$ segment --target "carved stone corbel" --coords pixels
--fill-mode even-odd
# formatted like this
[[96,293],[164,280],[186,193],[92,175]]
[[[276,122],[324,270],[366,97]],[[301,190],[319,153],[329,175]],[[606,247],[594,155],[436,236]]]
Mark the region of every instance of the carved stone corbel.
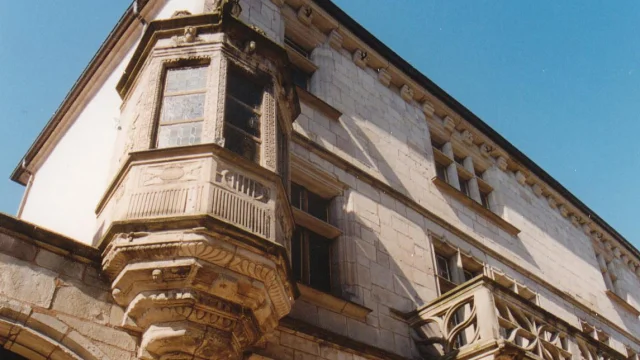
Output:
[[391,76],[387,70],[382,68],[381,68],[379,69],[378,70],[378,79],[385,87],[389,87],[391,82]]
[[507,171],[508,167],[508,163],[507,159],[503,156],[499,156],[497,160],[497,165],[499,169],[503,171]]
[[525,185],[527,180],[527,177],[525,173],[519,170],[515,172],[516,181],[521,185]]
[[302,5],[298,11],[297,16],[298,18],[304,25],[309,26],[312,24],[313,18],[313,10],[310,6],[306,5]]
[[537,183],[535,183],[534,185],[533,183],[532,189],[535,195],[539,197],[541,197],[543,193],[543,189],[541,185]]
[[549,205],[552,209],[556,209],[558,205],[557,202],[557,201],[554,196],[550,195],[547,199],[548,199],[548,203]]
[[565,218],[569,216],[569,210],[567,206],[563,205],[562,204],[559,208],[560,214]]
[[352,58],[354,62],[359,68],[364,69],[366,68],[369,60],[368,53],[359,49],[358,49],[354,51]]
[[400,92],[401,98],[408,102],[410,102],[412,99],[413,101],[414,93],[413,89],[409,86],[405,84],[401,87]]
[[480,145],[480,149],[481,155],[487,158],[490,157],[493,150],[493,146],[487,143],[484,143]]
[[343,36],[339,33],[337,29],[333,29],[330,33],[327,40],[330,46],[336,50],[338,50],[338,51],[342,49],[343,40]]
[[474,136],[472,132],[468,130],[464,130],[461,134],[462,139],[464,143],[468,145],[472,145],[474,141]]
[[428,101],[424,101],[422,105],[422,110],[426,117],[429,118],[433,118],[433,117],[435,113],[435,109],[432,103]]
[[453,132],[455,131],[456,124],[455,120],[448,115],[443,119],[443,125],[446,130],[452,133]]

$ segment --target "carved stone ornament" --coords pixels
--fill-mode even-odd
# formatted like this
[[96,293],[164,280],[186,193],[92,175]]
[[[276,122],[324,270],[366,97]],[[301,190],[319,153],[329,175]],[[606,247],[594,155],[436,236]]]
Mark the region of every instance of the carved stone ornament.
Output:
[[508,162],[506,158],[502,156],[499,156],[497,160],[497,165],[499,169],[503,171],[507,171],[508,167]]
[[382,85],[383,84],[385,87],[389,87],[391,83],[391,76],[389,72],[385,69],[384,68],[380,68],[379,70],[378,68],[378,79]]
[[408,102],[410,102],[412,99],[413,101],[414,93],[413,89],[411,89],[411,87],[405,84],[401,87],[400,92],[401,98]]
[[480,145],[480,151],[481,155],[488,158],[489,157],[490,157],[493,150],[493,146],[487,143],[484,143]]
[[426,117],[429,118],[433,118],[435,111],[434,105],[430,102],[428,101],[424,101],[422,105],[422,110]]
[[330,46],[335,49],[339,51],[342,47],[343,41],[343,36],[339,33],[337,29],[333,29],[330,33],[327,40]]
[[237,18],[238,17],[241,15],[243,9],[239,3],[239,0],[229,0],[230,5],[231,3],[230,13],[232,16]]
[[239,358],[245,349],[258,341],[277,326],[279,320],[290,312],[293,294],[285,274],[284,259],[275,260],[272,256],[260,256],[236,245],[219,235],[202,233],[196,231],[154,233],[132,239],[124,234],[115,238],[105,249],[103,261],[103,271],[112,282],[112,293],[117,304],[124,308],[123,327],[141,334],[141,341],[138,355],[140,359],[154,360],[167,359],[222,359]]
[[574,226],[580,226],[581,222],[581,218],[577,215],[576,214],[572,214],[571,217],[571,221]]
[[558,205],[556,200],[553,196],[549,196],[548,199],[548,203],[551,208],[556,209]]
[[451,132],[455,131],[456,123],[454,119],[447,115],[443,120],[443,125],[446,130],[450,132]]
[[586,235],[590,236],[592,231],[590,224],[586,223],[582,226],[583,231]]
[[359,67],[363,69],[365,69],[369,60],[368,53],[359,49],[355,50],[352,57],[355,64]]
[[173,35],[172,40],[175,46],[194,43],[198,40],[197,34],[197,30],[195,27],[189,26],[184,28],[184,35],[180,36],[174,36]]
[[532,188],[533,191],[536,196],[541,197],[543,193],[543,189],[541,185],[537,183],[533,185]]
[[298,18],[304,25],[309,26],[312,24],[313,16],[313,10],[307,5],[302,5],[298,11],[297,16]]
[[462,137],[463,142],[467,144],[468,145],[472,145],[474,141],[474,136],[472,132],[468,130],[464,130],[461,135]]
[[515,174],[516,180],[520,185],[525,185],[527,180],[527,176],[522,171],[518,170]]
[[569,210],[565,205],[561,205],[559,208],[559,210],[562,216],[566,218],[567,217],[569,216]]
[[177,10],[172,14],[171,18],[175,18],[189,16],[193,15],[187,10]]

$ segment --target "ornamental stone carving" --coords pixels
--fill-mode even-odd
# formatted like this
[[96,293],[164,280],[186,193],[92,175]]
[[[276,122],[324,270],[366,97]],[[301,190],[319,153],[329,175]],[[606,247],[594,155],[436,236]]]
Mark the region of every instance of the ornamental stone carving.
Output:
[[484,143],[480,145],[480,151],[482,156],[487,157],[487,158],[491,156],[491,152],[494,150],[492,145],[485,143]]
[[550,207],[554,209],[558,207],[557,201],[553,196],[549,196],[548,199],[548,203]]
[[368,53],[359,49],[358,49],[356,50],[355,50],[352,57],[355,64],[362,69],[366,69],[369,60]]
[[461,135],[462,137],[463,142],[467,144],[468,145],[472,145],[474,141],[474,136],[472,132],[468,130],[464,130]]
[[389,72],[385,69],[381,68],[378,71],[378,78],[381,83],[386,87],[389,87],[391,82],[391,76]]
[[543,193],[543,189],[541,185],[537,183],[535,184],[533,184],[532,189],[535,195],[539,197],[541,197]]
[[506,158],[502,156],[499,156],[497,160],[497,165],[500,170],[505,171],[508,169],[508,162]]
[[413,99],[414,95],[414,92],[412,88],[407,85],[406,84],[401,87],[400,92],[401,98],[408,102],[409,102]]
[[562,216],[566,218],[567,217],[569,216],[569,210],[565,205],[561,205],[559,208],[559,210]]
[[518,170],[515,174],[516,180],[520,185],[525,185],[527,180],[527,177],[522,171]]
[[451,132],[455,131],[456,123],[451,117],[447,115],[443,120],[443,125],[446,130],[450,132]]
[[339,51],[342,47],[343,41],[343,36],[338,32],[339,31],[335,29],[330,32],[327,41],[331,47]]
[[307,5],[302,5],[298,11],[297,16],[298,18],[304,25],[309,26],[312,24],[313,18],[313,10]]
[[114,299],[124,310],[123,327],[141,334],[141,346],[138,356],[142,359],[158,359],[187,357],[197,359],[223,359],[238,358],[246,347],[254,343],[277,326],[279,319],[288,314],[292,307],[293,293],[286,276],[284,254],[277,256],[265,254],[261,256],[240,243],[215,232],[197,229],[193,231],[171,231],[136,234],[120,234],[104,249],[103,270],[110,280]]
[[422,110],[426,117],[429,118],[433,118],[435,111],[435,109],[432,103],[428,101],[425,101],[422,105]]

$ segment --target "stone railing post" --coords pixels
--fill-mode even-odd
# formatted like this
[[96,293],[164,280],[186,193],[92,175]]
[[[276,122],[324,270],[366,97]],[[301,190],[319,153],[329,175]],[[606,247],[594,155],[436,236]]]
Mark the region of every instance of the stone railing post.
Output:
[[485,286],[476,288],[474,295],[474,300],[477,313],[477,322],[479,329],[480,340],[485,341],[499,338],[499,327],[494,298],[490,288]]

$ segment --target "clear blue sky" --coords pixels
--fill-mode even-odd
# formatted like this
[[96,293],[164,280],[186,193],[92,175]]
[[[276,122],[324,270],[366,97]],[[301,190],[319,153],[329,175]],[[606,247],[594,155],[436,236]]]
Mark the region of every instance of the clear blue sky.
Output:
[[[337,4],[375,35],[488,123],[558,180],[638,247],[640,243],[637,203],[640,199],[640,146],[638,139],[640,132],[640,4],[637,0],[601,1],[543,1],[479,0],[452,1],[411,0],[336,0]],[[130,2],[126,0],[59,0],[34,3],[27,1],[0,1],[0,105],[3,129],[0,152],[0,212],[16,213],[23,189],[8,180],[9,175]]]

